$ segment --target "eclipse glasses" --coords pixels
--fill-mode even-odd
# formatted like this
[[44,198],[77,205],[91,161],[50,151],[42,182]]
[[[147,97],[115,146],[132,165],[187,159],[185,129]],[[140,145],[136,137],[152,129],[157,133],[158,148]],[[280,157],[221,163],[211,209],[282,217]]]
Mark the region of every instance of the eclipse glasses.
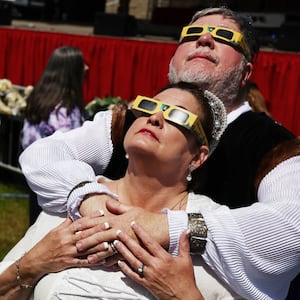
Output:
[[181,32],[179,43],[196,39],[208,32],[209,32],[215,40],[224,43],[228,44],[234,47],[239,49],[245,56],[250,61],[250,55],[249,50],[247,46],[241,33],[231,29],[222,27],[205,25],[192,25],[188,26],[184,26]]
[[155,114],[161,111],[163,113],[164,119],[181,126],[193,132],[196,136],[198,140],[208,146],[208,142],[200,120],[198,116],[191,112],[178,106],[161,102],[161,101],[152,98],[141,96],[137,96],[132,105],[131,108],[138,111],[151,115]]

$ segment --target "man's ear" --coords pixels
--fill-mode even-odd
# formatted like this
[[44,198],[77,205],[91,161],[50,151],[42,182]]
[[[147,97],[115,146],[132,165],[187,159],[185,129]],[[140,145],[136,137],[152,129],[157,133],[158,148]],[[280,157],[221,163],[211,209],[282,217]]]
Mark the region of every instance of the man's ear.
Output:
[[242,81],[242,86],[244,87],[246,85],[250,78],[252,74],[253,68],[253,64],[249,62],[246,64],[244,77]]
[[198,148],[198,151],[193,158],[190,165],[195,169],[199,168],[206,160],[208,158],[209,150],[208,146],[204,145],[202,145],[202,146]]

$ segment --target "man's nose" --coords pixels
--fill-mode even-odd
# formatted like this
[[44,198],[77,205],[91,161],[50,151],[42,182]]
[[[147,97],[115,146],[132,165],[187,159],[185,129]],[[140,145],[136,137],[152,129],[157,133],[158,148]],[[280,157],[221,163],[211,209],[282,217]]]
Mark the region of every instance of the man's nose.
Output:
[[206,33],[200,36],[199,37],[197,40],[197,44],[198,48],[200,46],[206,47],[204,46],[211,48],[209,49],[213,49],[214,48],[214,44],[215,42],[210,32],[206,32]]

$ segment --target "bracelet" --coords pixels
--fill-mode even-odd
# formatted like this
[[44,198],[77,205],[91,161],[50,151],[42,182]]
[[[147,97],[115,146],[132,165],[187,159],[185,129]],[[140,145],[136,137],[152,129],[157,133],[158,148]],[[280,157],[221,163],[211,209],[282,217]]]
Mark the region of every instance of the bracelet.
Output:
[[81,187],[82,187],[87,184],[93,182],[91,181],[84,181],[82,182],[81,182],[74,186],[69,193],[67,197],[67,199],[69,198],[73,191]]
[[188,213],[188,228],[190,232],[190,252],[193,254],[203,254],[205,249],[207,238],[207,232],[208,230],[203,217],[201,213]]
[[32,288],[34,287],[30,285],[25,283],[22,283],[22,279],[20,275],[20,262],[23,256],[15,262],[16,268],[16,280],[19,285],[21,289],[27,289]]

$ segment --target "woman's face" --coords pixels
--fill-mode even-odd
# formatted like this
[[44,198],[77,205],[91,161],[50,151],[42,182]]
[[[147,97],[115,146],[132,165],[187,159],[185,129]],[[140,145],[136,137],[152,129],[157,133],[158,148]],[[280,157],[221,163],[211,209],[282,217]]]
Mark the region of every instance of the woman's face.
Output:
[[[153,115],[144,115],[137,118],[128,131],[125,137],[124,145],[129,157],[134,154],[153,159],[155,159],[160,162],[170,162],[178,164],[179,161],[190,159],[198,148],[194,134],[190,131],[180,126],[165,120],[161,111]],[[170,88],[154,96],[154,98],[163,102],[179,106],[197,115],[201,113],[200,106],[192,94],[186,91],[175,88]]]

